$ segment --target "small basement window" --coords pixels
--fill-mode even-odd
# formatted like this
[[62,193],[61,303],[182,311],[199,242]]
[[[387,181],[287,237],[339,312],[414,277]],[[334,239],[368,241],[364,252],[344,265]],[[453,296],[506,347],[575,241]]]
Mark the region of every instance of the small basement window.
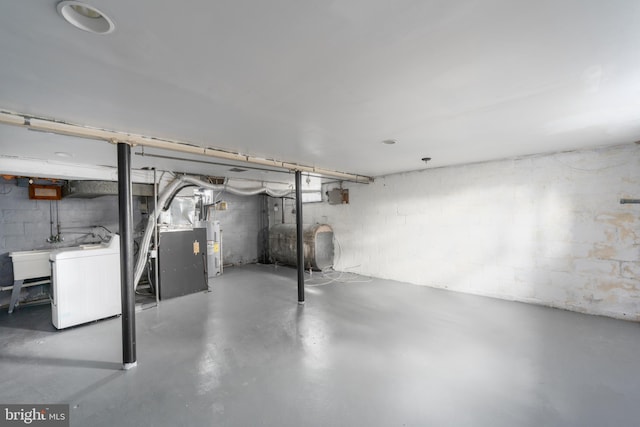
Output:
[[321,178],[317,176],[303,175],[302,178],[302,202],[307,203],[322,202],[322,198],[321,185],[322,185]]

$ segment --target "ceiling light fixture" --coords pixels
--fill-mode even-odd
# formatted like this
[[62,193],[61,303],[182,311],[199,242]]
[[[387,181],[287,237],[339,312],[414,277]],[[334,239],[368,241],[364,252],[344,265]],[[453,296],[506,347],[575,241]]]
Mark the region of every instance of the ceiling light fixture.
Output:
[[397,143],[397,141],[393,139],[385,139],[387,140],[383,140],[382,143],[388,145],[393,145]]
[[68,22],[79,29],[97,34],[108,34],[114,31],[115,27],[114,21],[98,9],[93,6],[77,1],[65,0],[58,3],[57,8],[58,13]]

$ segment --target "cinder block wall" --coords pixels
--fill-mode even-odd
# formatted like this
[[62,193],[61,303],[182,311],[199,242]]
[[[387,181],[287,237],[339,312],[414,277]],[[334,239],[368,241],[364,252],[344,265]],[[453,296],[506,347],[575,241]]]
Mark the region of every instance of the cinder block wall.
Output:
[[588,313],[640,320],[640,205],[620,204],[620,198],[640,198],[640,145],[627,145],[609,148],[556,154],[397,174],[379,178],[371,185],[347,185],[350,191],[350,205],[304,204],[305,223],[323,222],[332,225],[341,250],[336,259],[336,269],[464,292],[540,304]]
[[257,262],[261,243],[259,240],[260,230],[261,201],[260,196],[240,196],[225,192],[220,198],[227,202],[228,210],[211,210],[211,217],[220,221],[222,231],[223,265],[232,264],[236,265]]
[[[55,202],[30,200],[28,196],[28,188],[16,186],[14,180],[0,180],[0,286],[10,285],[13,281],[12,263],[7,253],[17,251],[72,246],[87,242],[100,240],[92,237],[74,233],[88,231],[92,225],[103,225],[113,232],[118,232],[118,205],[117,196],[105,196],[92,199],[63,199],[57,202],[64,241],[59,244],[47,243],[46,239],[50,236],[50,204],[53,203],[54,223],[54,235],[55,231]],[[141,214],[138,208],[139,198],[134,198],[134,224],[138,224],[141,220]]]

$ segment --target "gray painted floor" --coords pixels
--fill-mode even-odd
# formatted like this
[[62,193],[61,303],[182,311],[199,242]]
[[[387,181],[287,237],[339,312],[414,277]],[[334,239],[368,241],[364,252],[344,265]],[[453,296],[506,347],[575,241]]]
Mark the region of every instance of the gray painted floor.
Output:
[[308,289],[306,306],[296,304],[295,270],[255,265],[227,270],[213,285],[213,291],[170,300],[137,314],[138,367],[128,372],[121,371],[120,319],[112,319],[60,332],[52,330],[48,306],[24,307],[12,315],[0,314],[0,403],[70,403],[72,426],[580,426],[637,426],[640,419],[640,329],[637,324],[381,280],[364,283],[336,283]]

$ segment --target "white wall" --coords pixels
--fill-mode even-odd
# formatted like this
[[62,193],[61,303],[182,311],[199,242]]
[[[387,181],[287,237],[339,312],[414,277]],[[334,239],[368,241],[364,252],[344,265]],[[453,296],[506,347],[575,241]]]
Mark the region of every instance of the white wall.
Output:
[[[15,179],[7,180],[0,177],[0,286],[7,286],[13,284],[13,269],[11,260],[8,256],[9,252],[36,249],[54,249],[59,247],[74,246],[84,243],[100,241],[100,238],[85,234],[93,231],[93,226],[101,225],[113,232],[118,232],[119,226],[117,196],[106,196],[90,199],[65,198],[57,202],[29,199],[27,187],[17,186]],[[51,234],[51,208],[53,208],[54,234],[56,233],[56,203],[65,242],[48,244],[47,239]],[[39,299],[39,289],[27,288],[22,291],[22,300]],[[140,198],[136,197],[134,201],[134,224],[140,225],[142,215],[139,206]],[[8,304],[10,291],[0,292],[0,306]]]
[[222,236],[223,263],[226,265],[231,264],[237,265],[257,262],[261,250],[260,231],[261,196],[240,196],[225,192],[220,198],[227,203],[227,211],[211,210],[212,218],[220,221]]
[[305,223],[323,222],[332,225],[341,249],[336,261],[336,269],[459,291],[541,304],[590,313],[640,321],[640,205],[619,204],[620,197],[640,198],[640,145],[626,145],[617,147],[435,169],[386,176],[369,185],[347,185],[350,191],[350,205],[304,204]]

